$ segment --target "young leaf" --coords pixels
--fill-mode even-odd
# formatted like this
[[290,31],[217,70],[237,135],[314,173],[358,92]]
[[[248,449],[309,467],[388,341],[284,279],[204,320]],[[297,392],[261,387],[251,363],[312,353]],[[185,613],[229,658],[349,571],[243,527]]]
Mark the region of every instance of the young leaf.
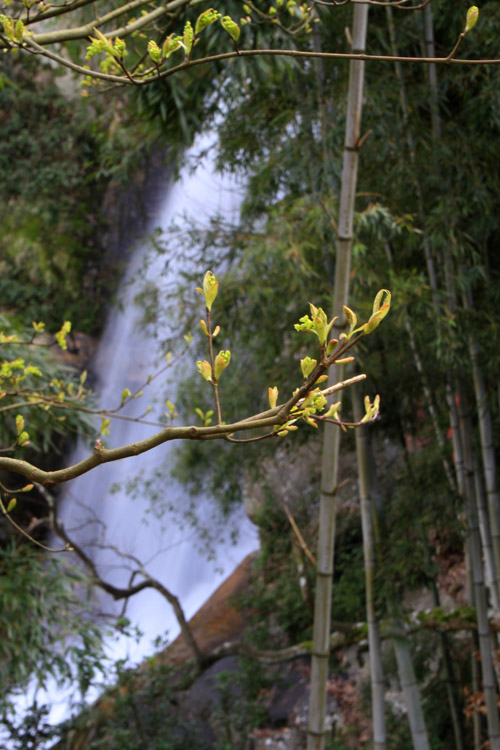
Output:
[[268,390],[268,394],[269,404],[271,408],[275,408],[277,403],[278,394],[279,392],[277,387],[269,387]]
[[477,6],[471,6],[468,10],[466,18],[466,23],[464,31],[465,35],[474,27],[478,19],[478,15],[479,11]]
[[7,508],[7,512],[10,513],[16,507],[17,503],[17,502],[16,498],[11,498],[9,501]]
[[196,22],[195,29],[195,34],[198,35],[206,27],[219,19],[221,15],[220,13],[212,8],[210,8],[201,13]]
[[17,432],[18,436],[23,432],[24,428],[25,421],[22,415],[17,415],[15,419]]
[[162,56],[162,52],[157,43],[153,40],[148,41],[147,49],[148,53],[152,61],[157,64],[161,63]]
[[62,350],[66,350],[67,346],[66,337],[70,333],[71,329],[71,321],[65,321],[62,326],[59,332],[56,333],[55,336],[57,342]]
[[190,21],[187,21],[184,28],[183,36],[183,40],[186,57],[190,54],[193,46],[194,32]]
[[218,293],[218,287],[219,283],[216,279],[214,274],[210,271],[207,271],[204,278],[203,283],[203,293],[205,297],[206,307],[210,311]]
[[211,367],[208,361],[204,360],[205,361],[198,361],[197,363],[198,371],[200,374],[206,381],[211,382],[212,380],[212,372]]
[[220,351],[217,355],[215,359],[215,378],[218,380],[223,371],[229,364],[231,356],[230,351],[226,350],[227,351]]
[[232,20],[230,16],[224,16],[221,20],[221,25],[227,32],[231,37],[236,44],[239,39],[241,31],[237,23]]

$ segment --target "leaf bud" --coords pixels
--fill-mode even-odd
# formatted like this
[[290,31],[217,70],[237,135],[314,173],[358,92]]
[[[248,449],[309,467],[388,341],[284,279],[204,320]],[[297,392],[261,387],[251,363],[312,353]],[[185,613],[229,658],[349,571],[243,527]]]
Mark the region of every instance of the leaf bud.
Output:
[[16,507],[17,503],[17,502],[16,498],[11,498],[9,501],[7,508],[7,512],[10,513]]
[[275,408],[277,404],[277,400],[278,394],[279,392],[277,387],[272,387],[274,388],[269,387],[268,390],[268,395],[269,403],[271,408]]
[[217,355],[215,359],[215,378],[218,380],[223,371],[228,365],[230,361],[231,355],[229,350],[223,351],[221,350]]
[[221,24],[223,28],[231,37],[236,44],[239,40],[240,34],[240,29],[237,23],[232,20],[230,16],[224,16],[221,20]]
[[161,63],[162,53],[157,43],[153,40],[148,41],[147,49],[148,53],[151,59],[154,63]]
[[187,21],[184,27],[183,38],[184,47],[186,56],[189,56],[193,46],[194,32],[190,21]]
[[204,379],[208,381],[208,382],[212,382],[212,372],[211,367],[207,360],[202,361],[197,362],[198,371]]
[[301,359],[300,364],[303,377],[306,378],[312,373],[317,364],[317,360],[307,356],[305,358]]
[[212,8],[210,8],[201,13],[196,22],[195,29],[195,34],[198,35],[205,28],[209,25],[216,21],[221,17],[220,13]]
[[479,11],[477,6],[472,6],[467,10],[466,23],[464,33],[467,34],[475,25],[478,19],[478,15]]
[[216,280],[215,276],[211,271],[207,271],[204,278],[203,283],[203,292],[205,297],[207,310],[211,310],[213,303],[217,297],[218,289],[219,282]]

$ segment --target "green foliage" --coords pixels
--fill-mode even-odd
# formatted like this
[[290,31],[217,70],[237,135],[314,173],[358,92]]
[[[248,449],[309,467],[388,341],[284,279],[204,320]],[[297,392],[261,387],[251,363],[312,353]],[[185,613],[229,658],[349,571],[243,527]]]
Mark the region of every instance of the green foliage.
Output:
[[[26,446],[22,456],[29,459],[33,451],[43,454],[52,454],[52,467],[70,437],[93,430],[90,417],[74,408],[62,408],[69,405],[74,407],[88,405],[89,391],[84,387],[86,372],[78,377],[72,368],[64,365],[58,360],[49,344],[45,333],[37,333],[38,324],[30,331],[23,328],[8,316],[0,316],[0,413],[2,417],[0,424],[0,445],[5,449],[17,442],[15,447]],[[65,323],[56,336],[63,345],[69,324]]]
[[50,711],[50,707],[46,705],[38,705],[36,699],[26,713],[19,719],[12,715],[14,712],[14,707],[12,707],[12,713],[8,708],[2,711],[0,715],[1,721],[6,732],[8,732],[9,746],[13,750],[37,750],[41,744],[58,737],[58,731],[48,722],[48,716]]
[[215,750],[243,750],[247,746],[248,736],[253,728],[261,726],[267,717],[265,709],[259,705],[259,695],[267,688],[274,684],[261,665],[252,660],[243,658],[239,661],[237,670],[220,672],[217,675],[216,689],[219,695],[221,705],[219,710],[213,717],[213,721],[220,725],[219,739]]
[[[100,261],[100,249],[95,242],[99,222],[98,207],[102,201],[104,184],[90,184],[91,166],[97,155],[97,144],[89,129],[89,114],[80,103],[70,103],[49,80],[53,77],[27,62],[13,66],[3,57],[3,74],[8,83],[0,90],[0,111],[2,115],[2,141],[0,145],[0,168],[3,178],[0,190],[3,206],[0,215],[2,234],[0,245],[0,293],[3,311],[15,309],[32,319],[44,318],[50,326],[57,320],[70,317],[78,310],[80,325],[88,330],[96,329],[96,321],[89,305],[83,310],[81,304],[82,288],[95,297],[101,283],[95,271]],[[93,275],[93,285],[98,288],[94,291],[84,278],[90,271]]]
[[[268,502],[262,509],[258,520],[261,539],[261,549],[254,567],[254,573],[249,593],[238,598],[238,606],[248,607],[250,627],[249,634],[255,644],[263,648],[275,648],[311,638],[312,612],[305,603],[301,593],[300,576],[305,576],[309,589],[313,584],[313,573],[308,562],[304,560],[304,573],[299,573],[296,557],[292,554],[294,538],[289,522],[281,508],[277,508],[270,497]],[[303,526],[307,516],[306,510],[302,509],[301,513],[296,513],[296,521]]]
[[44,687],[51,676],[58,684],[75,683],[83,695],[99,673],[106,669],[105,658],[102,648],[102,630],[90,619],[89,583],[82,571],[67,564],[52,556],[48,559],[32,546],[10,544],[0,550],[0,570],[1,590],[0,625],[3,636],[0,642],[0,673],[2,688],[0,703],[4,711],[10,694],[23,689],[30,679],[35,679],[37,685]]
[[357,513],[348,510],[339,513],[338,522],[338,530],[336,539],[332,604],[332,618],[337,621],[352,622],[363,622],[366,618],[365,587],[361,527],[360,520]]
[[[188,747],[195,747],[201,750],[209,750],[210,744],[201,736],[195,723],[180,716],[177,710],[177,700],[175,688],[179,688],[179,676],[172,667],[164,665],[153,657],[145,661],[144,670],[128,669],[125,663],[120,661],[115,664],[115,673],[112,680],[113,688],[106,692],[96,720],[97,725],[95,736],[87,746],[91,750],[135,750],[139,747],[146,747],[150,750],[184,750]],[[66,731],[78,731],[79,725],[86,726],[90,715],[85,711],[81,716],[67,725]]]

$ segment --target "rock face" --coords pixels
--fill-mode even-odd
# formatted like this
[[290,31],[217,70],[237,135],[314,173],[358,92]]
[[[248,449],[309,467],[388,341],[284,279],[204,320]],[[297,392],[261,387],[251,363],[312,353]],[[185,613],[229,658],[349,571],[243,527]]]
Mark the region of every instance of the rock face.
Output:
[[[253,552],[246,557],[235,570],[219,587],[209,599],[190,620],[189,624],[195,639],[202,653],[209,653],[226,642],[238,639],[244,631],[247,619],[245,612],[231,605],[232,600],[248,588],[253,562],[257,554]],[[177,665],[185,662],[191,657],[181,635],[176,640],[166,648],[159,658],[163,664]]]

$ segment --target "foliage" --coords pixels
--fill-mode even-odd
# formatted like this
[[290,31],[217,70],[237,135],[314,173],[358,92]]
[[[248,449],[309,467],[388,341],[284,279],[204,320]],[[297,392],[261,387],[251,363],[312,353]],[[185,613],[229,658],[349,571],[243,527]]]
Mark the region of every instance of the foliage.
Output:
[[243,658],[238,662],[236,671],[226,670],[217,674],[216,681],[216,689],[219,695],[220,703],[220,708],[213,717],[214,723],[219,724],[217,750],[244,750],[248,741],[248,736],[253,728],[261,726],[266,719],[266,711],[259,703],[259,698],[264,690],[270,687],[273,681],[261,666],[253,660]]
[[[259,524],[261,543],[259,555],[254,566],[251,585],[249,592],[238,597],[237,605],[248,610],[250,626],[248,636],[258,647],[267,648],[279,647],[311,638],[312,612],[304,602],[296,556],[293,553],[294,536],[288,520],[283,510],[277,506],[275,498],[269,496],[259,513],[257,520]],[[297,521],[303,527],[308,515],[307,510],[304,506],[296,515]],[[313,587],[313,575],[308,563],[303,573],[307,578],[307,586]]]
[[4,548],[0,548],[1,597],[0,620],[3,636],[0,645],[0,672],[2,680],[2,707],[8,706],[8,695],[24,689],[31,679],[37,686],[44,687],[52,677],[58,684],[75,683],[83,696],[98,673],[106,669],[105,659],[102,649],[102,630],[90,618],[89,582],[81,570],[65,563],[54,557],[45,558],[36,548],[25,544],[18,546],[12,541]]
[[[115,665],[115,674],[112,681],[113,687],[101,700],[105,705],[100,706],[97,737],[88,744],[89,750],[135,750],[139,746],[154,750],[183,750],[187,747],[196,747],[202,750],[208,750],[209,746],[195,722],[179,717],[177,710],[177,698],[175,688],[177,674],[173,668],[165,665],[153,657],[147,660],[142,671],[127,668],[123,661],[118,661]],[[66,727],[66,731],[78,730],[79,726],[89,720],[89,715],[85,712]]]
[[[5,451],[21,448],[27,458],[37,453],[46,456],[52,454],[52,466],[67,443],[69,436],[92,430],[90,418],[75,407],[89,405],[89,392],[84,385],[86,373],[78,377],[72,368],[64,365],[54,356],[48,337],[43,330],[44,326],[40,323],[35,324],[30,331],[25,330],[14,320],[6,316],[0,316],[0,386],[1,390],[0,411],[3,415],[0,427],[0,439]],[[66,348],[66,337],[68,332],[63,326],[55,335],[59,339],[58,347]],[[21,419],[23,426],[21,431],[25,436],[22,441],[19,428]]]
[[97,158],[97,142],[90,132],[91,119],[83,104],[69,102],[56,87],[52,74],[29,64],[14,64],[2,57],[2,84],[0,91],[0,107],[3,137],[0,147],[0,168],[4,176],[0,190],[3,208],[0,212],[2,235],[0,250],[2,311],[19,312],[25,319],[45,319],[50,326],[64,317],[78,319],[81,326],[91,333],[99,328],[98,307],[80,305],[82,292],[102,304],[103,277],[99,274],[102,250],[97,243],[97,235],[101,228],[98,208],[102,202],[105,185],[92,181],[93,164]]

